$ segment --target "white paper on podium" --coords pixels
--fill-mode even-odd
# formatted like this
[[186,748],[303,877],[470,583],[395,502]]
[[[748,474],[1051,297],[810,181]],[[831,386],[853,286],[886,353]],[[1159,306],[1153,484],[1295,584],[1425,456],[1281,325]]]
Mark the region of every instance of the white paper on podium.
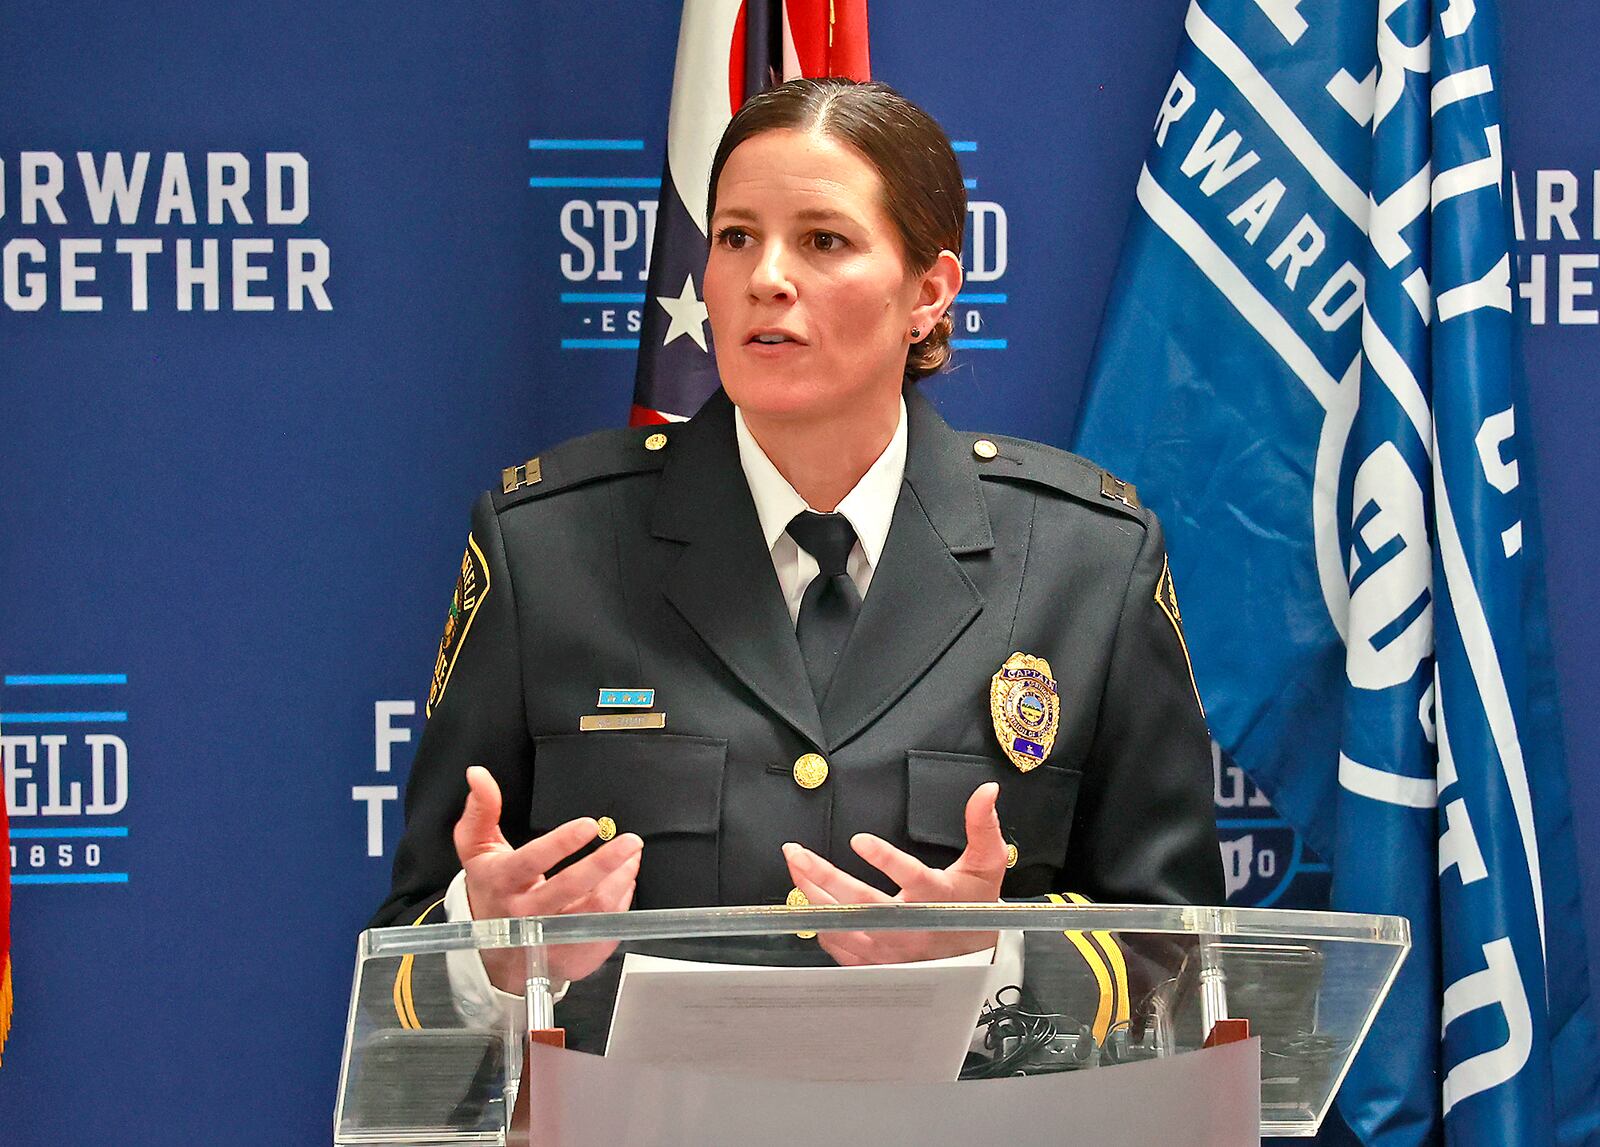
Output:
[[1007,1147],[1059,1147],[1065,1143],[1113,1147],[1144,1147],[1175,1142],[1188,1147],[1255,1147],[1260,1141],[1260,1042],[1253,1040],[1146,1062],[1051,1075],[949,1083],[796,1082],[788,1079],[744,1079],[700,1071],[638,1065],[542,1046],[531,1047],[528,1080],[531,1141],[543,1147],[593,1147],[597,1144],[628,1144],[632,1147],[811,1147],[826,1143],[871,1144],[875,1147],[959,1147],[1001,1143]]
[[605,1056],[631,1064],[694,1068],[709,1073],[771,1079],[874,1082],[950,1082],[957,1078],[990,983],[992,950],[968,956],[913,964],[858,967],[758,967],[673,960],[630,953],[625,957]]

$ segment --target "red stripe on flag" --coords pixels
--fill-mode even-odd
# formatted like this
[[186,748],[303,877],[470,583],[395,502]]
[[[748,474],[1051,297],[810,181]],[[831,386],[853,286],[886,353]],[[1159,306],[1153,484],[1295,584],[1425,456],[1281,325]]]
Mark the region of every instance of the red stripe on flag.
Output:
[[868,40],[867,0],[784,0],[791,34],[802,75],[807,77],[842,76],[861,81],[871,79]]
[[674,421],[658,411],[635,404],[632,405],[628,425],[633,426],[660,425]]
[[844,76],[859,81],[865,81],[871,78],[869,46],[867,0],[833,0],[833,20],[827,74],[833,76]]
[[746,52],[746,23],[748,0],[740,5],[731,40],[729,54],[729,80],[730,114],[737,111],[742,105],[745,98],[744,83],[744,64]]
[[785,0],[785,8],[790,32],[802,76],[811,77],[825,76],[827,72],[829,17],[831,6],[830,0]]

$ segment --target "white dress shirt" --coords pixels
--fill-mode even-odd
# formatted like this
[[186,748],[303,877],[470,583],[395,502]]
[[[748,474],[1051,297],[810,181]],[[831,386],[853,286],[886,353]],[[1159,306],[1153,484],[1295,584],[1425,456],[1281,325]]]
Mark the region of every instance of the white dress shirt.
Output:
[[[818,562],[789,536],[786,529],[795,516],[811,507],[778,470],[749,431],[741,410],[736,407],[734,418],[740,462],[756,508],[760,526],[792,621],[796,621],[804,592],[819,571]],[[903,479],[907,450],[907,413],[902,397],[895,431],[884,451],[837,506],[837,511],[848,519],[857,536],[847,561],[847,571],[864,601],[875,569],[881,560]]]

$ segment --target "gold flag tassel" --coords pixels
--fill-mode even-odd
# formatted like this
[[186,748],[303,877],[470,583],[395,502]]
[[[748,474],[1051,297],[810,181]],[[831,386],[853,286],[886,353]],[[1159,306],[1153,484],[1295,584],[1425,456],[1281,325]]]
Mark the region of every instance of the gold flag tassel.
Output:
[[11,961],[8,954],[0,971],[0,1063],[3,1063],[3,1050],[10,1030],[13,1008],[13,990]]

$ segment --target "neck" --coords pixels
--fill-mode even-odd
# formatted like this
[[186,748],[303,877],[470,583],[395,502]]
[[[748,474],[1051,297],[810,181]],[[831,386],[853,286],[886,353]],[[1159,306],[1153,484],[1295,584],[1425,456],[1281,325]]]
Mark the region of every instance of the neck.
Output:
[[832,418],[797,421],[767,418],[745,412],[745,423],[754,439],[781,474],[814,511],[833,512],[887,448],[898,426],[900,395],[895,390],[886,407],[856,408]]

